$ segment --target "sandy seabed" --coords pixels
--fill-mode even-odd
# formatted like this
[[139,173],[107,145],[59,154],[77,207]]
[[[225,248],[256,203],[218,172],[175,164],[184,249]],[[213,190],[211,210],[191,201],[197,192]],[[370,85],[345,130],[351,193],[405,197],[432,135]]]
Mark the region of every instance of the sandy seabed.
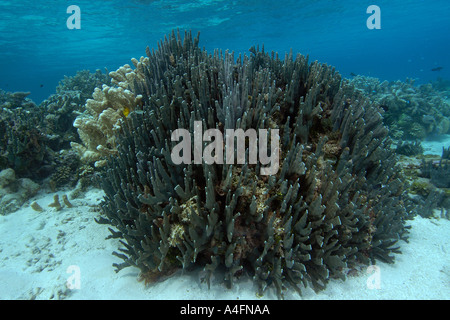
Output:
[[[197,272],[175,274],[169,278],[146,287],[143,283],[137,281],[139,269],[129,267],[115,274],[112,264],[123,262],[111,254],[120,246],[117,239],[104,240],[110,233],[107,225],[97,224],[93,219],[99,214],[96,206],[103,199],[103,190],[92,189],[81,199],[71,200],[72,208],[65,206],[59,211],[47,205],[52,204],[54,193],[42,192],[28,202],[38,202],[45,211],[37,212],[28,205],[9,215],[0,217],[0,299],[73,299],[77,300],[92,299],[212,299],[249,300],[277,298],[274,289],[268,290],[263,297],[257,297],[251,278],[241,279],[230,290],[213,281],[210,290],[201,279],[201,273]],[[425,219],[419,216],[407,223],[411,226],[409,243],[400,242],[402,254],[396,255],[396,264],[377,263],[376,268],[362,269],[357,274],[347,277],[346,281],[332,279],[325,290],[317,294],[310,288],[303,289],[302,298],[294,291],[285,291],[285,299],[450,299],[450,221],[445,219]],[[65,192],[58,192],[60,199]]]

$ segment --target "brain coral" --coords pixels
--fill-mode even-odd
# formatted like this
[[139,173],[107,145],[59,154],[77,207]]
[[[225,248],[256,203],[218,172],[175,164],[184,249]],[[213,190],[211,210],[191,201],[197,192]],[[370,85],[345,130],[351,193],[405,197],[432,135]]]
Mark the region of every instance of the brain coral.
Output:
[[[128,80],[128,88],[136,95],[142,95],[143,109],[131,112],[120,129],[116,156],[109,159],[101,183],[106,195],[101,208],[106,217],[97,222],[111,224],[112,237],[121,238],[122,249],[113,253],[124,261],[115,265],[117,271],[129,266],[139,267],[143,280],[150,281],[179,269],[203,268],[204,280],[209,286],[213,276],[230,286],[242,275],[251,276],[261,294],[268,288],[274,288],[281,298],[285,288],[292,287],[300,293],[303,286],[311,285],[316,290],[323,289],[331,278],[345,278],[346,269],[362,263],[367,264],[378,259],[392,263],[399,239],[407,240],[408,230],[404,222],[414,214],[405,197],[404,188],[379,110],[349,84],[331,67],[317,62],[309,63],[306,56],[287,54],[283,59],[253,47],[249,56],[238,56],[217,50],[212,54],[198,47],[199,38],[186,31],[184,39],[173,31],[154,51],[147,50],[147,58],[142,58],[121,82],[122,88]],[[195,121],[202,121],[203,128],[230,129],[280,129],[280,168],[275,175],[260,175],[261,164],[173,164],[171,152],[177,142],[170,139],[175,129],[184,128],[192,132]]]

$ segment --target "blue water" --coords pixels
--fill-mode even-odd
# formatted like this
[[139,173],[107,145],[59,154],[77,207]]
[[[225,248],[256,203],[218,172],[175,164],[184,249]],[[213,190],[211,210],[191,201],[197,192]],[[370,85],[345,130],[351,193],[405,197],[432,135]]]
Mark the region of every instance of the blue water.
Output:
[[[145,46],[156,47],[158,40],[175,28],[188,29],[201,32],[200,45],[208,50],[218,48],[247,53],[251,46],[264,43],[266,50],[279,52],[283,55],[290,50],[309,55],[312,60],[318,60],[334,66],[346,77],[353,73],[376,77],[387,80],[404,80],[408,77],[417,79],[418,84],[441,78],[450,79],[450,0],[406,0],[402,1],[360,0],[333,1],[295,0],[283,1],[253,0],[241,1],[219,0],[186,1],[176,0],[123,0],[95,1],[77,0],[73,1],[0,0],[0,88],[6,91],[31,91],[30,98],[38,103],[53,93],[58,82],[66,75],[70,76],[83,69],[93,70],[106,68],[111,71],[145,54]],[[68,5],[78,5],[81,10],[81,29],[68,30],[66,22],[70,15],[66,12]],[[377,5],[381,10],[381,29],[368,30],[366,22],[370,15],[366,12],[368,5]],[[443,67],[442,71],[430,71],[437,67]]]

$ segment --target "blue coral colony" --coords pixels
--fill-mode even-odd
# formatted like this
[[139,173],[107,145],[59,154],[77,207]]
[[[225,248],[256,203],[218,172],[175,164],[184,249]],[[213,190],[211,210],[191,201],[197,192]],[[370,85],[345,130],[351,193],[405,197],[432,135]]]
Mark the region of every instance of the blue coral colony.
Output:
[[[444,148],[441,158],[422,158],[422,164],[407,163],[407,158],[423,154],[420,143],[427,135],[450,133],[450,107],[444,98],[448,89],[443,82],[417,86],[411,81],[389,83],[362,76],[345,79],[331,66],[309,61],[307,56],[290,54],[283,56],[253,46],[249,54],[237,56],[216,50],[212,55],[199,47],[200,36],[174,31],[159,42],[157,50],[146,49],[146,56],[109,73],[81,71],[74,76],[63,79],[54,94],[37,107],[23,92],[1,92],[0,129],[2,133],[0,155],[1,214],[10,214],[37,191],[32,183],[45,184],[55,190],[67,186],[75,187],[72,198],[79,197],[93,182],[106,193],[95,220],[110,230],[110,238],[119,239],[121,246],[113,253],[118,259],[113,268],[118,272],[130,266],[140,269],[140,280],[150,284],[179,270],[198,272],[208,287],[215,281],[230,288],[243,276],[251,277],[260,296],[271,289],[282,299],[286,289],[291,288],[301,294],[303,287],[310,286],[316,291],[323,290],[332,278],[344,279],[350,270],[379,260],[392,263],[395,253],[400,253],[399,241],[408,241],[408,220],[419,214],[430,218],[438,207],[445,217],[450,206],[450,181],[449,150]],[[225,161],[208,164],[173,162],[170,154],[177,143],[170,138],[176,129],[193,130],[195,122],[200,122],[203,128],[216,129],[223,133],[227,130],[279,130],[279,169],[273,175],[260,175],[261,163],[236,164]],[[187,307],[184,312],[190,314],[213,311]],[[243,150],[248,159],[250,145]],[[415,138],[415,144],[401,141]]]

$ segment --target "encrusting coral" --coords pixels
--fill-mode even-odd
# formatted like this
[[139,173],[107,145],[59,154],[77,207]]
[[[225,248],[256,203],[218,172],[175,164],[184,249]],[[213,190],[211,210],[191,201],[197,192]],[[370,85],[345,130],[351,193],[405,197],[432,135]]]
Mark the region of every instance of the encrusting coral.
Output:
[[[143,280],[152,281],[175,270],[203,267],[205,280],[209,286],[213,275],[230,286],[242,275],[246,274],[252,277],[261,295],[268,288],[275,288],[280,298],[286,286],[299,290],[310,283],[315,290],[323,289],[331,278],[345,278],[345,269],[361,263],[367,264],[377,259],[393,263],[399,240],[407,240],[408,228],[404,222],[415,214],[405,195],[403,182],[378,108],[350,85],[331,67],[317,62],[309,63],[306,56],[287,54],[282,61],[276,53],[269,54],[253,46],[250,56],[238,56],[217,50],[210,54],[198,47],[199,38],[186,31],[184,38],[174,32],[153,51],[147,50],[147,57],[134,62],[136,69],[124,68],[120,87],[142,100],[142,107],[125,118],[118,132],[115,156],[109,158],[100,182],[105,192],[102,208],[104,215],[96,221],[113,225],[111,238],[119,238],[123,247],[113,254],[124,260],[115,266],[117,271],[129,266],[139,267]],[[177,142],[171,140],[172,133],[179,128],[194,130],[194,121],[201,121],[203,129],[258,129],[279,130],[280,156],[279,170],[273,175],[260,175],[263,164],[208,164],[174,163],[170,154]],[[133,101],[131,97],[113,109],[121,110]],[[250,146],[246,145],[245,154],[248,160]],[[98,103],[105,100],[97,91]]]

